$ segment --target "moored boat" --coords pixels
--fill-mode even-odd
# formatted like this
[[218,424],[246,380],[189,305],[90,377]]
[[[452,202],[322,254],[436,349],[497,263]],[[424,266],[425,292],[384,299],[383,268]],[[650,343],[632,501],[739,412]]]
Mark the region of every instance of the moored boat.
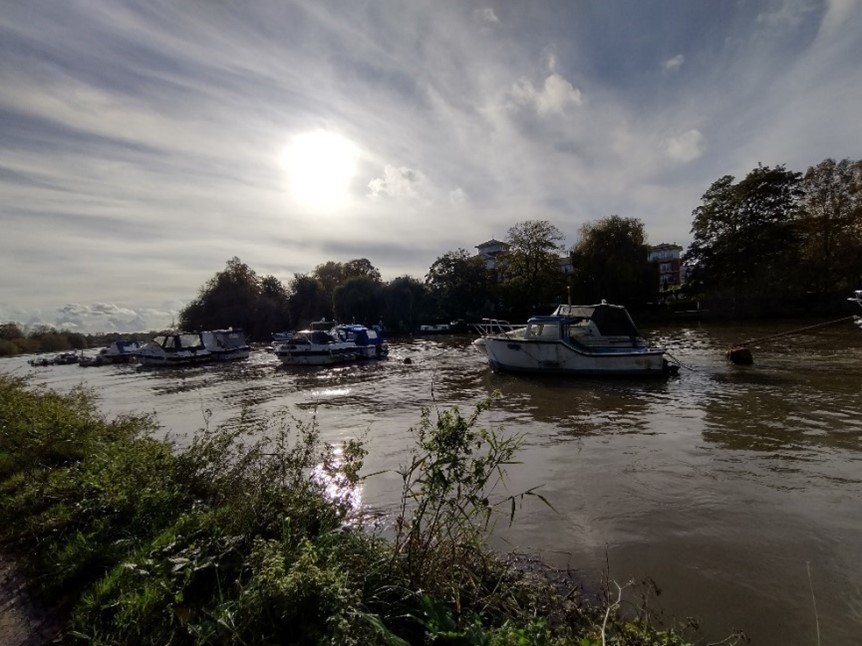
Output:
[[483,342],[475,345],[483,348],[493,369],[504,371],[580,375],[664,375],[678,368],[667,361],[664,349],[649,347],[639,333],[627,310],[622,306],[603,302],[595,305],[559,305],[552,315],[531,317],[525,326],[509,328],[490,320],[480,327]]
[[135,340],[118,340],[101,349],[95,356],[88,356],[82,355],[78,360],[79,365],[83,367],[99,366],[106,365],[128,363],[134,360],[140,347],[139,343]]
[[358,359],[357,345],[353,342],[341,340],[328,331],[316,329],[296,331],[289,340],[284,342],[275,344],[275,353],[284,365],[330,365],[352,361]]
[[38,356],[30,359],[28,363],[32,366],[37,367],[44,367],[56,365],[69,365],[78,363],[79,355],[74,351],[68,351],[48,357],[43,355]]
[[379,329],[358,324],[340,324],[333,327],[330,333],[337,337],[341,341],[345,341],[353,344],[358,359],[368,359],[383,358],[388,355],[389,348]]
[[138,349],[135,354],[140,363],[145,366],[180,366],[204,363],[213,360],[212,354],[205,346],[199,333],[172,333],[158,336]]
[[250,347],[246,339],[244,331],[238,328],[228,328],[201,332],[201,338],[204,346],[210,353],[212,360],[217,361],[229,361],[247,359],[250,354]]

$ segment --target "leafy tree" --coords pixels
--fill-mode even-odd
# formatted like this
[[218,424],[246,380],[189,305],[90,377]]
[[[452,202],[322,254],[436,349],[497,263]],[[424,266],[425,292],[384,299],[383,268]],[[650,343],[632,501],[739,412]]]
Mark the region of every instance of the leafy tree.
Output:
[[218,273],[203,286],[196,299],[180,312],[180,326],[187,330],[196,330],[238,327],[244,329],[251,338],[259,339],[266,338],[271,330],[261,330],[257,321],[257,304],[261,294],[261,281],[257,274],[235,256],[227,262],[225,270]]
[[808,169],[802,181],[804,195],[801,205],[801,256],[809,282],[807,287],[819,294],[831,294],[848,292],[862,284],[862,161],[826,159],[819,164]]
[[256,309],[257,328],[271,332],[290,328],[289,296],[288,291],[280,281],[270,274],[261,280],[261,290]]
[[366,277],[378,284],[381,280],[381,275],[378,269],[373,266],[370,261],[364,258],[349,260],[345,265],[346,278],[359,277]]
[[613,215],[582,226],[579,239],[571,251],[573,266],[573,289],[577,300],[585,302],[597,302],[604,298],[609,301],[635,307],[644,304],[655,296],[658,288],[655,267],[648,262],[648,250],[647,239],[643,222],[636,218],[625,218]]
[[433,316],[430,296],[427,288],[421,281],[409,276],[402,276],[389,281],[381,290],[384,314],[383,319],[387,330],[399,333],[405,333],[416,329],[421,322]]
[[798,290],[797,231],[798,202],[801,196],[799,173],[788,171],[782,166],[771,168],[760,165],[737,184],[731,175],[720,178],[704,193],[701,206],[694,210],[692,227],[693,241],[683,259],[692,269],[689,281],[690,289],[712,302],[733,312],[754,314],[773,310]]
[[313,321],[329,317],[331,312],[332,302],[320,281],[311,276],[303,274],[295,274],[289,286],[290,295],[288,301],[288,308],[290,320],[293,326],[297,328],[306,327]]
[[22,338],[25,336],[18,324],[13,322],[8,322],[0,325],[0,339],[11,341]]
[[361,277],[367,277],[376,283],[380,283],[381,277],[380,272],[365,258],[351,260],[345,263],[331,261],[318,265],[312,273],[312,277],[320,282],[330,306],[324,311],[320,315],[331,319],[334,313],[332,300],[337,288],[352,278]]
[[358,276],[349,279],[343,284],[336,288],[333,299],[333,303],[336,317],[338,321],[372,324],[380,320],[382,309],[380,283],[369,276]]
[[529,313],[538,305],[543,305],[561,298],[565,290],[565,281],[560,259],[564,237],[556,227],[546,220],[529,220],[517,224],[508,230],[507,235],[508,249],[500,257],[498,268],[502,283],[504,296],[513,313],[519,315]]
[[469,254],[464,248],[446,253],[435,260],[426,276],[426,284],[435,301],[438,311],[437,315],[452,319],[460,318],[467,319],[477,319],[491,309],[490,296],[495,286],[492,281],[481,257]]

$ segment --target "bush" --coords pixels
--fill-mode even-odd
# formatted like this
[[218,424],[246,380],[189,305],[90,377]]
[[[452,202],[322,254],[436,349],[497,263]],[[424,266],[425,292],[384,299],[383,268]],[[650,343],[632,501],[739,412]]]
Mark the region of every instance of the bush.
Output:
[[14,554],[48,598],[70,609],[67,636],[97,644],[136,643],[207,644],[392,644],[591,644],[598,639],[616,644],[683,644],[677,633],[658,633],[646,623],[621,620],[616,605],[591,606],[541,580],[528,579],[487,550],[484,542],[498,512],[511,519],[518,501],[534,490],[516,496],[495,493],[521,442],[476,425],[492,400],[482,401],[468,417],[455,408],[433,416],[426,409],[416,430],[417,446],[401,473],[404,485],[394,540],[388,542],[360,522],[349,493],[360,484],[365,449],[360,442],[348,442],[339,453],[321,441],[317,423],[277,417],[247,424],[248,430],[203,428],[184,452],[152,436],[154,421],[148,417],[103,418],[97,411],[92,393],[78,388],[67,395],[28,389],[24,380],[0,376],[0,538],[4,551]]

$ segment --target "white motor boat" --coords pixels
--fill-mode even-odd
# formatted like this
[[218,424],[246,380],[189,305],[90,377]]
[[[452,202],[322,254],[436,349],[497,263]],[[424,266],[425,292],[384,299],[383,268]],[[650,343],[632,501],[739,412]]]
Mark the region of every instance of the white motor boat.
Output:
[[138,349],[135,354],[141,364],[145,366],[177,366],[190,365],[208,362],[213,360],[212,354],[205,346],[200,334],[196,333],[172,333],[158,336]]
[[288,341],[274,344],[275,353],[284,365],[330,365],[357,360],[358,356],[357,346],[353,341],[341,340],[326,330],[310,329],[295,332]]
[[340,340],[352,343],[358,359],[368,359],[383,358],[387,356],[389,350],[388,346],[379,330],[358,324],[340,324],[333,327],[330,333]]
[[483,342],[474,344],[486,352],[490,366],[494,369],[502,371],[581,375],[661,375],[673,372],[679,367],[666,360],[664,349],[649,347],[640,335],[627,310],[622,306],[603,302],[595,305],[559,305],[552,315],[531,317],[525,326],[512,328],[497,324],[491,319],[479,326]]
[[128,363],[134,361],[140,348],[139,343],[135,340],[118,340],[101,349],[95,356],[87,356],[83,355],[78,359],[79,366],[86,367]]
[[247,342],[244,331],[238,328],[228,328],[201,332],[201,337],[204,347],[210,352],[212,359],[217,362],[239,360],[248,358],[250,354],[250,347]]

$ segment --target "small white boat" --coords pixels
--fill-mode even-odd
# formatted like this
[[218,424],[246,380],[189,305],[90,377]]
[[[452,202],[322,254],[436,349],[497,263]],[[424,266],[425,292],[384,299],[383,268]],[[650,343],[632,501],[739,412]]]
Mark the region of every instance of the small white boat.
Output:
[[213,360],[212,354],[205,346],[199,333],[172,333],[158,336],[138,349],[135,354],[141,364],[145,366],[180,366],[204,363]]
[[74,351],[68,351],[49,357],[42,355],[32,358],[28,362],[31,366],[38,367],[45,367],[55,365],[69,365],[78,363],[79,359],[78,353]]
[[201,332],[201,337],[204,346],[210,353],[212,360],[219,362],[224,361],[242,360],[248,358],[250,354],[250,347],[247,342],[244,331],[238,328],[229,328]]
[[382,333],[377,329],[358,324],[340,324],[333,327],[330,332],[339,340],[348,342],[353,344],[358,359],[368,359],[383,358],[387,356],[389,351],[388,345],[383,338]]
[[140,347],[139,343],[135,340],[120,340],[112,342],[109,346],[101,349],[95,356],[81,356],[78,361],[79,365],[83,367],[97,366],[128,363],[134,360]]
[[649,347],[640,335],[629,314],[623,306],[603,302],[595,305],[559,305],[552,315],[531,317],[525,326],[513,328],[493,320],[487,320],[479,327],[482,334],[482,342],[473,345],[484,350],[493,369],[502,371],[581,375],[661,375],[673,372],[676,367],[668,362],[663,349]]
[[328,331],[315,329],[296,331],[289,340],[284,342],[275,344],[275,353],[284,365],[330,365],[357,360],[358,354],[357,345],[352,341],[341,340]]

